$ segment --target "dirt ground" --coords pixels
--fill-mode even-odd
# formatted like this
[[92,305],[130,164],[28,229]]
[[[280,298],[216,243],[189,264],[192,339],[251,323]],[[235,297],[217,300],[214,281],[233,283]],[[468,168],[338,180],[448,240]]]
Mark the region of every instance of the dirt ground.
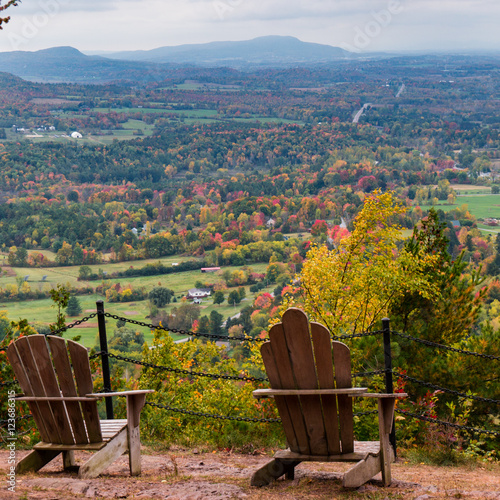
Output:
[[[9,491],[7,481],[8,451],[0,451],[0,499],[59,500],[88,498],[107,499],[129,498],[134,499],[203,500],[256,499],[274,500],[305,499],[400,499],[423,500],[450,498],[481,499],[500,499],[500,464],[479,465],[472,467],[433,467],[425,465],[410,465],[401,460],[392,466],[394,483],[388,488],[384,488],[379,476],[356,490],[345,490],[341,484],[342,471],[350,466],[346,464],[305,463],[297,466],[295,480],[280,480],[270,486],[258,489],[249,485],[252,473],[271,458],[265,455],[246,455],[227,452],[199,453],[195,450],[174,449],[166,453],[149,454],[145,449],[142,456],[142,473],[140,477],[131,478],[128,474],[128,459],[126,455],[112,465],[98,479],[80,480],[75,473],[62,473],[62,460],[58,458],[37,473],[18,476],[15,491]],[[77,455],[77,463],[86,459],[87,454],[80,451]],[[16,459],[22,458],[27,452],[18,450]]]

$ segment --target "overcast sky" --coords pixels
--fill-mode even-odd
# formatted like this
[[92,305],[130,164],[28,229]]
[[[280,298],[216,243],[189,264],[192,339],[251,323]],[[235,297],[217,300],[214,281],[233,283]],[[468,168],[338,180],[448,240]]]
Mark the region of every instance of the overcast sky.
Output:
[[12,18],[0,33],[0,51],[23,50],[36,50],[57,46],[72,46],[84,52],[150,49],[166,45],[232,40],[245,40],[266,35],[291,35],[304,41],[327,44],[357,51],[404,50],[500,50],[500,0],[22,0],[22,4],[7,11]]

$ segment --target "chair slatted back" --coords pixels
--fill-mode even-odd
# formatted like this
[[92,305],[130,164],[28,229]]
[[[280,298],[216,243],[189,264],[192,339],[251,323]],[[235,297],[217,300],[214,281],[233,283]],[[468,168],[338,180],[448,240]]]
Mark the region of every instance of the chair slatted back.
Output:
[[[269,331],[270,342],[263,343],[261,352],[272,389],[330,389],[351,387],[351,366],[349,349],[344,343],[331,341],[329,331],[322,325],[313,322],[309,325],[306,315],[300,309],[290,308],[283,315],[282,323],[273,326]],[[325,456],[353,452],[353,424],[352,399],[347,396],[325,395],[305,395],[303,396],[274,396],[281,417],[289,446],[292,451],[300,454]]]
[[[33,335],[19,338],[8,347],[7,355],[22,390],[26,396],[37,397],[66,397],[83,396],[93,392],[93,388],[87,351],[85,347],[72,341],[68,341],[56,336]],[[102,441],[96,401],[29,401],[28,405],[44,442],[56,444],[84,444]]]

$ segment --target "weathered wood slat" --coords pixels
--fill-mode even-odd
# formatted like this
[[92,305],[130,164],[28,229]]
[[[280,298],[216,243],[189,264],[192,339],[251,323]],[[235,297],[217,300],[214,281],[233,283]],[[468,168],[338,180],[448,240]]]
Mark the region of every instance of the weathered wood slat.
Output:
[[[302,310],[291,308],[284,313],[282,320],[291,363],[297,389],[318,389],[318,382],[307,317]],[[328,451],[326,435],[323,420],[320,396],[300,396],[300,402],[308,436],[310,453],[318,455],[327,455]]]
[[[47,342],[45,336],[39,335],[33,335],[27,337],[32,352],[36,362],[40,379],[43,385],[46,397],[60,397],[61,393],[48,348]],[[57,400],[49,402],[58,430],[62,444],[74,444],[74,440],[65,405],[63,401]]]
[[253,396],[258,399],[275,395],[283,396],[290,395],[302,396],[311,395],[317,395],[321,396],[330,395],[351,395],[354,397],[361,397],[365,395],[367,388],[348,388],[344,389],[258,389],[253,392]]
[[363,393],[365,394],[357,395],[352,396],[355,397],[374,398],[381,399],[399,399],[406,398],[408,395],[405,393]]
[[340,394],[344,391],[350,391],[353,389],[336,389],[334,376],[331,341],[329,332],[324,326],[317,323],[311,323],[311,334],[318,378],[319,387],[323,390],[335,391],[333,396],[323,395],[321,398],[324,424],[327,441],[328,455],[336,455],[340,454],[341,450],[339,434],[339,426],[337,410],[337,399],[336,395]]
[[[338,399],[340,434],[343,453],[352,453],[354,444],[353,431],[353,417],[352,400],[349,396],[339,395]],[[333,358],[335,373],[336,388],[352,388],[350,351],[346,345],[340,342],[334,341],[332,345]]]
[[40,442],[33,446],[33,449],[38,450],[51,450],[60,452],[64,451],[79,450],[93,451],[103,449],[107,444],[108,442],[102,441],[98,443],[78,444],[71,445]]
[[36,401],[59,402],[80,402],[85,401],[90,402],[88,401],[94,402],[96,398],[73,396],[75,397],[55,396],[40,397],[30,396],[20,396],[15,398],[20,401]]
[[[77,392],[68,354],[67,344],[64,339],[54,336],[48,336],[47,339],[51,351],[55,369],[58,379],[61,391],[64,397],[77,397]],[[68,415],[75,440],[75,443],[87,444],[89,441],[84,423],[81,406],[78,402],[67,401],[66,404]]]
[[[16,346],[18,353],[31,387],[32,393],[27,395],[37,395],[46,396],[45,390],[39,373],[38,368],[29,344],[28,337],[22,337],[16,341]],[[47,433],[48,441],[56,443],[63,443],[62,439],[59,433],[59,428],[51,407],[49,402],[40,401],[36,403],[40,411],[40,415],[44,422]]]
[[99,398],[119,396],[121,397],[125,396],[143,394],[153,393],[155,391],[153,390],[146,390],[140,389],[142,390],[136,390],[119,392],[97,393],[92,393],[85,395],[88,397],[99,399]]
[[[7,349],[7,356],[12,367],[16,378],[23,392],[28,395],[33,395],[34,393],[17,350],[16,346],[17,342],[13,342]],[[28,402],[28,406],[43,440],[48,441],[49,439],[49,435],[46,429],[44,420],[40,410],[36,402]]]
[[[293,445],[290,443],[297,443],[297,439],[296,435],[298,431],[295,430],[294,423],[291,417],[285,397],[277,397],[275,400],[282,422],[289,446]],[[270,342],[266,342],[261,347],[261,353],[269,380],[273,387],[281,387],[281,382],[279,376],[279,372],[274,357],[271,344]]]
[[[269,333],[273,357],[279,374],[279,386],[275,387],[271,384],[273,388],[296,388],[294,377],[286,343],[284,330],[282,324],[272,326]],[[291,449],[297,452],[310,453],[310,449],[308,436],[301,406],[297,396],[283,396],[285,402],[287,406],[291,421],[293,422],[293,429],[284,428],[288,443]]]
[[[83,346],[72,341],[68,340],[67,343],[71,358],[77,388],[79,396],[84,396],[93,392],[93,387],[87,350]],[[102,440],[97,407],[97,402],[82,402],[81,406],[85,421],[88,438],[90,443],[99,442]]]

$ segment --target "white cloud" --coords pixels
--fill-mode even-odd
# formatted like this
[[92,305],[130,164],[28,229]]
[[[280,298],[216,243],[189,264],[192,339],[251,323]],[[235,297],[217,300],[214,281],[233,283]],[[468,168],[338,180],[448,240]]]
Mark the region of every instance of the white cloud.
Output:
[[498,47],[500,35],[494,23],[500,13],[500,2],[496,0],[40,0],[26,1],[11,10],[12,20],[0,34],[0,50],[13,50],[12,37],[25,37],[19,49],[32,50],[59,45],[71,45],[79,49],[96,50],[148,49],[164,45],[176,45],[184,43],[199,43],[217,40],[241,40],[269,34],[292,35],[304,40],[334,45],[353,44],[357,33],[371,27],[375,34],[374,15],[387,11],[391,5],[399,6],[400,13],[393,15],[376,36],[370,38],[370,43],[366,50],[389,50],[393,48],[431,48],[442,45],[479,48]]

